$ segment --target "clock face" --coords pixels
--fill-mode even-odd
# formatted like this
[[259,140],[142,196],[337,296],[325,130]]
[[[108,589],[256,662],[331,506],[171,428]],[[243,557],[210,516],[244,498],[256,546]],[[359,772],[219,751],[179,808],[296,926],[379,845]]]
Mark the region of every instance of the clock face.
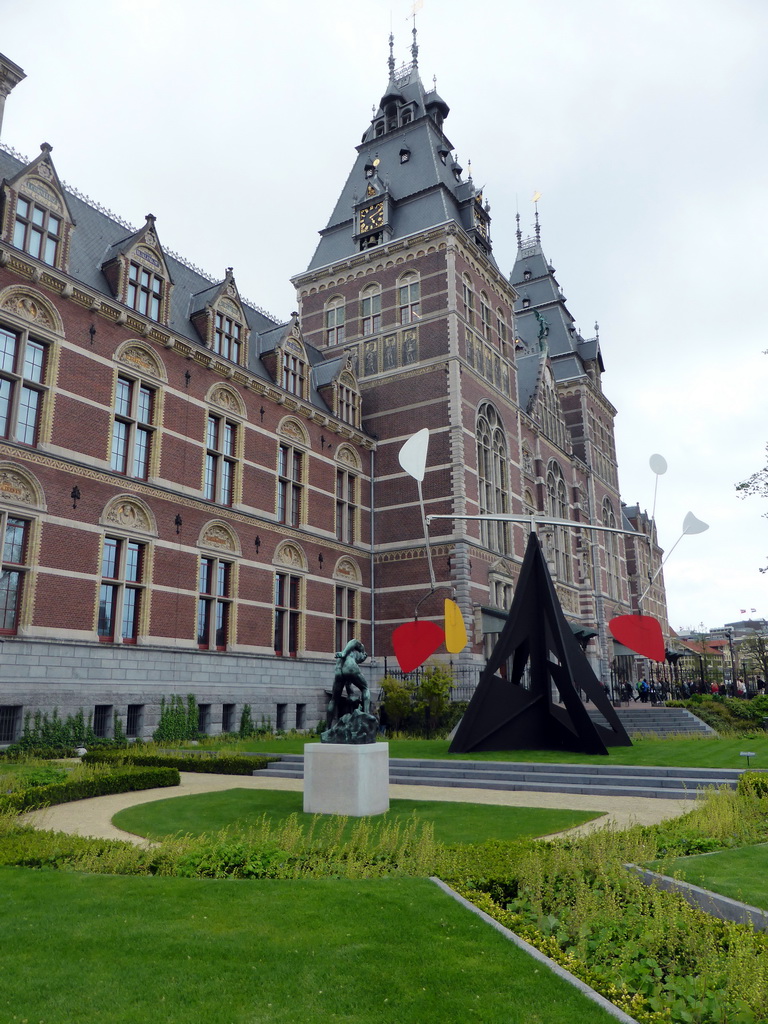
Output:
[[361,210],[359,216],[359,229],[361,233],[368,232],[382,227],[384,222],[384,217],[383,202],[379,202]]

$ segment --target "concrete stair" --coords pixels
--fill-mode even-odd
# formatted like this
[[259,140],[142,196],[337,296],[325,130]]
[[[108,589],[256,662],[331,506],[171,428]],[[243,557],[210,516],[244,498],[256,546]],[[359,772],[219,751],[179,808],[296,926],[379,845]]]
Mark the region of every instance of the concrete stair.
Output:
[[[691,800],[696,798],[698,790],[710,786],[735,788],[742,770],[628,766],[599,763],[585,765],[455,760],[422,760],[390,759],[390,784],[519,791],[548,792]],[[281,755],[281,761],[271,763],[266,769],[253,772],[254,776],[303,779],[303,755]]]
[[[614,708],[628,735],[653,734],[661,738],[677,735],[690,735],[713,736],[717,733],[687,709],[679,708],[656,707],[636,703],[626,707]],[[594,707],[587,707],[592,720],[601,723],[605,721],[602,716]]]

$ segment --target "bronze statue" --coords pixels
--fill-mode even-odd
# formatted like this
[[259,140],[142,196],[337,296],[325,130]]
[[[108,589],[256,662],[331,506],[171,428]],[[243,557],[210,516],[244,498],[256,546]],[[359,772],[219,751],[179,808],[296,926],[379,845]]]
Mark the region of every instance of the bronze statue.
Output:
[[[336,664],[332,689],[327,711],[327,729],[321,736],[322,742],[362,743],[375,742],[378,721],[370,712],[370,688],[359,666],[368,657],[362,642],[355,639],[348,642],[342,651],[336,652]],[[360,691],[359,703],[352,700],[352,686]],[[346,689],[346,697],[342,696]]]

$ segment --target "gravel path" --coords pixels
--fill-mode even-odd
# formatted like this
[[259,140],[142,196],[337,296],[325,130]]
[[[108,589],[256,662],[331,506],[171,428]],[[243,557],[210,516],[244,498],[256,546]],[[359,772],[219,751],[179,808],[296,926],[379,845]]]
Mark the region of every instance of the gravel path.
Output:
[[[126,840],[139,844],[145,842],[142,838],[112,826],[112,816],[124,808],[154,801],[200,793],[238,788],[301,791],[304,785],[300,780],[255,778],[251,777],[181,772],[181,786],[104,796],[77,801],[27,813],[22,819],[37,828],[91,837]],[[390,785],[391,799],[428,800],[502,805],[507,806],[557,808],[603,812],[603,817],[569,831],[571,835],[606,826],[626,827],[634,823],[651,824],[684,814],[692,809],[692,801],[566,794],[479,790],[421,786]]]

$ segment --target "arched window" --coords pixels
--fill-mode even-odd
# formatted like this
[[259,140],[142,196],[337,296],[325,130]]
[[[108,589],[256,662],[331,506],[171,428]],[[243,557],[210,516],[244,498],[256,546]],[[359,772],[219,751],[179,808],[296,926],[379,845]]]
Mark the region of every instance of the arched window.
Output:
[[371,285],[363,291],[361,298],[361,332],[364,336],[378,333],[381,327],[381,288],[377,285]]
[[465,274],[462,279],[462,297],[465,317],[468,324],[473,327],[475,320],[475,297],[471,279]]
[[335,295],[325,306],[325,341],[328,346],[341,345],[345,339],[345,305],[343,297]]
[[[607,590],[608,596],[615,600],[619,600],[619,571],[618,534],[606,531],[603,535],[605,539]],[[617,524],[613,507],[610,499],[605,497],[602,504],[602,524],[607,527],[616,528]]]
[[420,318],[420,279],[415,273],[409,273],[400,279],[398,286],[399,321],[401,325],[407,325]]
[[[495,408],[488,403],[483,403],[479,408],[476,431],[477,447],[478,499],[479,514],[509,514],[508,471],[507,446],[502,422]],[[502,554],[508,553],[510,545],[509,526],[507,522],[482,522],[480,533],[482,544]]]
[[483,291],[480,295],[480,308],[483,336],[490,341],[492,328],[491,313],[491,309],[487,294]]
[[[549,464],[547,472],[547,488],[549,512],[553,518],[564,519],[570,519],[566,485],[560,465],[553,460]],[[553,536],[554,540],[553,549],[556,577],[563,582],[572,582],[571,538],[567,527],[555,525],[553,529]]]

